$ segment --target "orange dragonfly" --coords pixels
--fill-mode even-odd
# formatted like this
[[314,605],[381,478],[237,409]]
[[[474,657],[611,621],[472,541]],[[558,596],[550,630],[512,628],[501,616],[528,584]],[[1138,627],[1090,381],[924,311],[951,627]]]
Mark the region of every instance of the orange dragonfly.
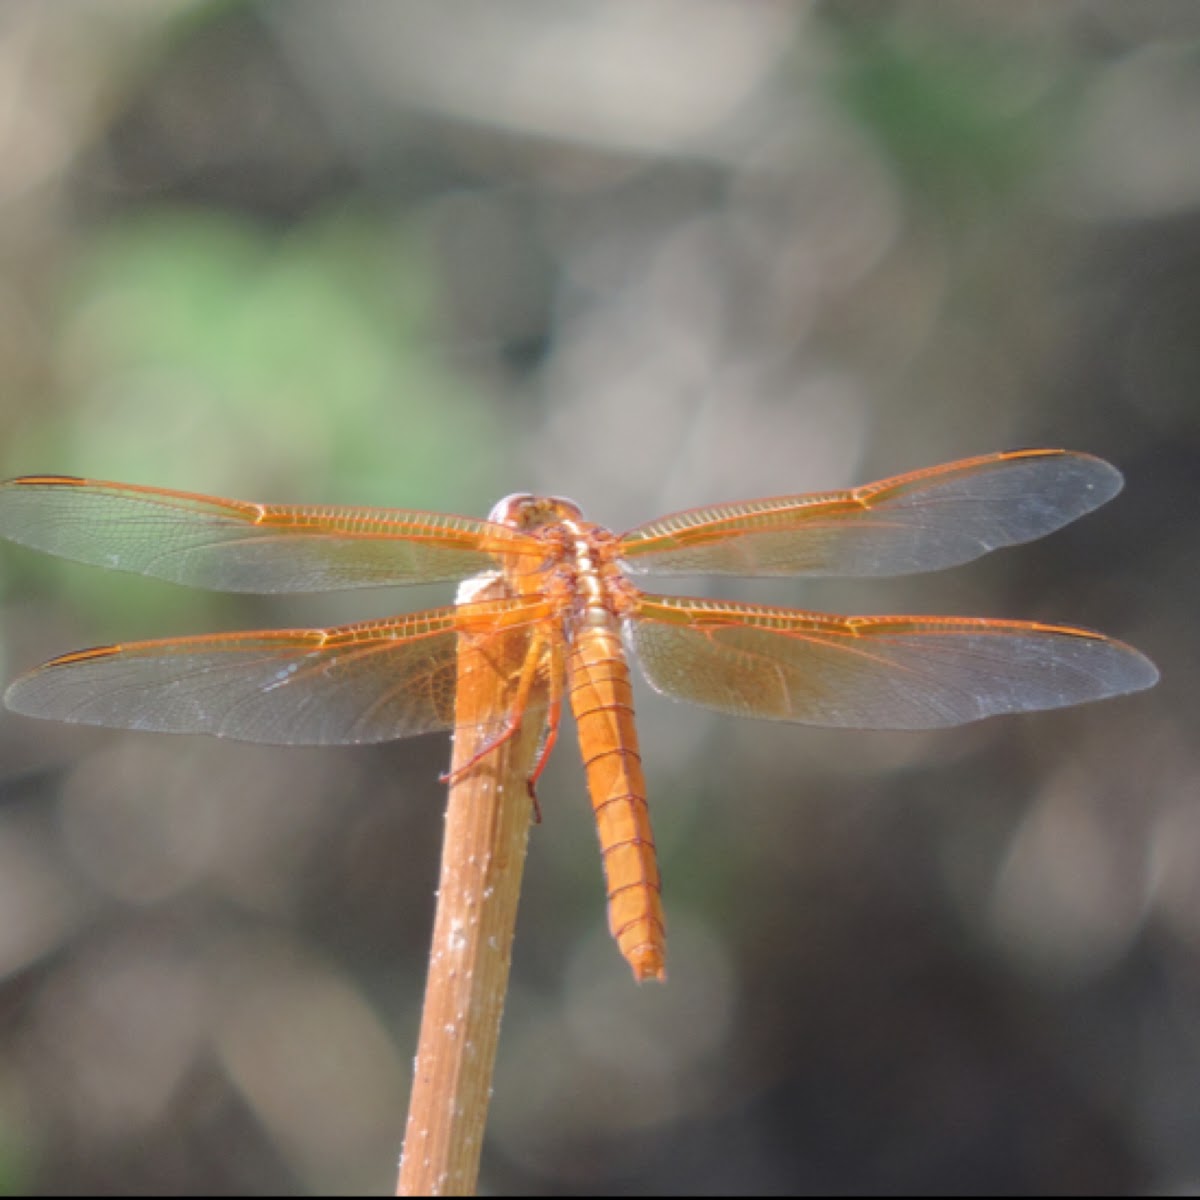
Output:
[[862,729],[928,729],[958,725],[988,716],[1067,706],[1145,689],[1159,677],[1154,664],[1130,646],[1086,629],[1030,622],[927,616],[844,616],[642,592],[629,577],[643,573],[677,574],[886,576],[944,568],[1050,533],[1109,500],[1123,485],[1119,471],[1093,456],[1054,449],[1029,449],[971,458],[844,491],[796,495],[698,508],[661,518],[619,535],[589,522],[570,500],[516,494],[501,501],[486,520],[406,510],[283,506],[240,502],[163,489],[54,476],[31,476],[0,484],[0,536],[69,559],[215,590],[280,593],[490,577],[502,583],[502,597],[340,627],[222,634],[127,643],[68,653],[15,680],[4,697],[11,710],[33,716],[131,729],[214,735],[277,744],[366,744],[454,727],[456,666],[465,650],[522,664],[510,711],[498,718],[489,749],[533,719],[544,734],[531,789],[556,739],[564,695],[573,712],[599,830],[613,934],[637,979],[665,978],[665,920],[633,710],[627,653],[638,661],[652,687],[669,696],[739,716]]

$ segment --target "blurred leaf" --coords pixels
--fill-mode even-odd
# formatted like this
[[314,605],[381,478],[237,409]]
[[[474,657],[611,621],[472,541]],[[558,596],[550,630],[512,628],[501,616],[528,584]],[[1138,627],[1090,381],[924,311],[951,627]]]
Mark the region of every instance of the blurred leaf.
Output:
[[[267,500],[360,503],[483,512],[502,489],[495,412],[451,374],[428,347],[434,283],[422,244],[408,232],[346,213],[318,216],[283,234],[228,215],[169,210],[111,227],[89,244],[69,283],[60,337],[61,367],[72,400],[64,417],[42,423],[6,448],[9,472],[55,471]],[[97,583],[94,573],[48,565],[80,603],[125,616],[211,607],[214,601],[124,578]]]
[[[390,503],[433,508],[491,501],[487,465],[494,460],[495,427],[488,408],[448,371],[428,347],[434,284],[421,243],[408,232],[345,213],[317,216],[283,234],[228,215],[169,210],[108,229],[91,244],[70,282],[61,338],[61,364],[75,409],[66,423],[41,435],[39,467],[199,490],[230,491],[250,498]],[[9,463],[30,470],[30,445],[9,446]]]
[[[837,23],[840,40],[838,91],[848,110],[878,141],[909,184],[919,192],[945,199],[947,193],[966,192],[972,204],[998,200],[1022,184],[1056,140],[1060,130],[1056,110],[1064,63],[1058,58],[1052,67],[1031,38],[1009,41],[951,22],[921,24],[911,20],[862,20],[860,11]],[[846,7],[834,11],[845,18]]]

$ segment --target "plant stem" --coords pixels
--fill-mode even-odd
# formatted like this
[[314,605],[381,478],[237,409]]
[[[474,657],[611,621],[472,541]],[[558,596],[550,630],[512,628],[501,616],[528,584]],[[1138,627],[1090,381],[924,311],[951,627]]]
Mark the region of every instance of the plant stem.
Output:
[[[531,818],[531,799],[526,785],[539,747],[541,721],[525,721],[516,735],[491,748],[465,770],[496,735],[497,718],[508,712],[525,645],[523,637],[510,638],[511,649],[489,642],[487,657],[462,633],[457,672],[456,725],[436,918],[409,1113],[397,1189],[397,1196],[471,1195],[475,1193],[500,1025],[506,995],[516,914]],[[495,598],[492,590],[472,598]]]

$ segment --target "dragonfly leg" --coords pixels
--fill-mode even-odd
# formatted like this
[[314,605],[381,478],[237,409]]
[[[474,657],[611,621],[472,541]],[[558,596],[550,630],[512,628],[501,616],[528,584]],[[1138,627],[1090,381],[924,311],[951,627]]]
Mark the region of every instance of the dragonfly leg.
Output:
[[527,789],[534,808],[535,823],[540,824],[543,818],[536,792],[537,783],[546,766],[559,734],[563,688],[563,669],[561,644],[551,640],[549,647],[549,668],[546,681],[548,692],[548,713],[546,730],[540,746],[534,768],[527,780]]
[[443,772],[439,777],[439,782],[451,785],[456,784],[482,760],[512,738],[520,731],[521,725],[520,715],[513,715],[507,719],[504,727],[496,737],[488,740],[484,744],[466,763],[451,771]]
[[[543,666],[548,647],[546,638],[540,634],[533,637],[526,652],[514,697],[503,727],[495,737],[485,741],[482,747],[472,755],[468,761],[452,771],[444,773],[439,777],[440,782],[453,786],[481,761],[515,736],[521,729],[533,690]],[[541,772],[548,751],[547,740],[552,746],[558,721],[556,713],[550,720],[550,731],[544,740],[534,772],[529,781],[530,788]],[[560,690],[551,682],[551,690]],[[531,790],[531,797],[536,805],[536,799]]]

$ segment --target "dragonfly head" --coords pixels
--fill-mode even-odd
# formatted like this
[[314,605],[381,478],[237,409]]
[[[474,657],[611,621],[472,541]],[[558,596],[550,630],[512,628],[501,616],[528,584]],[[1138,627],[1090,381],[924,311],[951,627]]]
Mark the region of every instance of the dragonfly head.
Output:
[[508,496],[498,502],[489,513],[489,521],[522,531],[530,531],[568,521],[581,521],[583,516],[581,509],[571,500],[560,497],[544,497],[527,494],[516,493]]

